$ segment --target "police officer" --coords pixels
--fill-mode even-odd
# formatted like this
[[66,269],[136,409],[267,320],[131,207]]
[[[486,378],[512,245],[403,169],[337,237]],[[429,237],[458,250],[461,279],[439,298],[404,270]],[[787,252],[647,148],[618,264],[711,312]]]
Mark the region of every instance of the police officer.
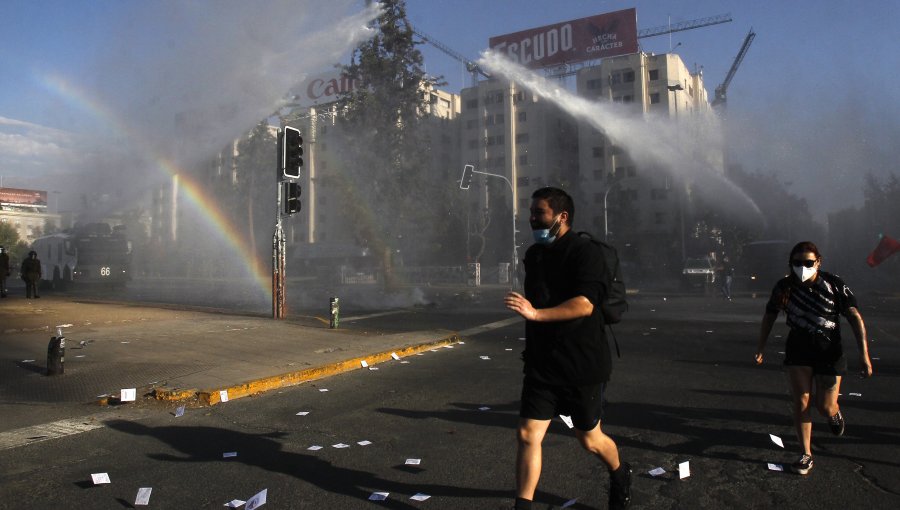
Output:
[[42,275],[41,264],[35,251],[30,251],[26,260],[21,263],[21,275],[26,285],[26,298],[39,298],[37,291],[37,287]]
[[4,246],[0,246],[0,298],[5,298],[7,295],[6,281],[10,273],[10,268],[9,257]]

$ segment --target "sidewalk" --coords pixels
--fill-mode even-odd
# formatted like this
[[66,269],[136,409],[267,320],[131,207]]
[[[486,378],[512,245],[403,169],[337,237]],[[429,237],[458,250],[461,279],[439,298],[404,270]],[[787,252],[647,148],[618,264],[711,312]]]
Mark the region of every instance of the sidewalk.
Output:
[[[364,360],[370,367],[399,358],[459,341],[454,331],[439,330],[392,334],[369,330],[331,329],[322,318],[303,317],[281,322],[265,317],[241,316],[193,310],[153,308],[136,305],[80,302],[46,296],[38,300],[4,299],[0,307],[0,399],[4,402],[74,402],[105,401],[104,394],[116,398],[122,388],[137,388],[137,395],[154,395],[157,399],[174,401],[198,398],[201,403],[216,404],[224,398],[233,399],[361,368]],[[47,345],[61,323],[66,325],[65,373],[60,376],[45,377]]]

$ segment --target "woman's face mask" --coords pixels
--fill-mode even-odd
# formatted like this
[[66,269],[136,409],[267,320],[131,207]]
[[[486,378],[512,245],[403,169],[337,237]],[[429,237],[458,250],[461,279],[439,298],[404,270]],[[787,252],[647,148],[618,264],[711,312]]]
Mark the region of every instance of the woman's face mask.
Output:
[[794,273],[801,282],[805,282],[809,280],[817,273],[818,267],[818,261],[814,258],[800,258],[791,260],[791,266]]

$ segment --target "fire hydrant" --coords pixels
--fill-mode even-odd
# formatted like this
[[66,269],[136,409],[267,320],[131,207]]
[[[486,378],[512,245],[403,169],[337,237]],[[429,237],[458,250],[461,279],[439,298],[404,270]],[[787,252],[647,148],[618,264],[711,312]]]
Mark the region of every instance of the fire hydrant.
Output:
[[57,329],[58,335],[52,338],[48,346],[47,361],[47,376],[64,374],[64,366],[65,346],[66,338],[62,334],[61,328]]

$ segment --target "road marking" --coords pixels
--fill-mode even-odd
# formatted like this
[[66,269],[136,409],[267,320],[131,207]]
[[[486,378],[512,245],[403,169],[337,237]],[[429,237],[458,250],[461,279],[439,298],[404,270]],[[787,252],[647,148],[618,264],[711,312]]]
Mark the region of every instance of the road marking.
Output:
[[104,424],[90,416],[71,419],[67,419],[39,425],[27,427],[0,433],[0,450],[4,450],[44,441],[72,435],[104,427]]
[[409,312],[405,308],[400,310],[397,310],[375,313],[367,315],[342,318],[343,321],[347,322],[379,317],[384,316],[397,314]]
[[521,322],[525,319],[517,316],[499,321],[471,328],[457,333],[461,336],[472,336],[489,331],[497,329]]

